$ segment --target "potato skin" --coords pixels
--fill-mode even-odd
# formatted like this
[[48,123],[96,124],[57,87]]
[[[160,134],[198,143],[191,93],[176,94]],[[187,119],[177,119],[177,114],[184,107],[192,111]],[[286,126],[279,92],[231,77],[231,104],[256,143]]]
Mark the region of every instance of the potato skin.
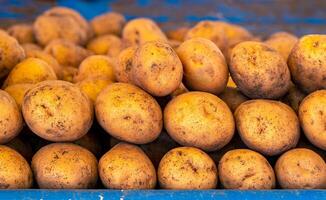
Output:
[[319,90],[312,93],[305,97],[300,105],[298,114],[302,128],[306,136],[310,142],[321,149],[326,150],[326,132],[325,128],[326,110],[326,90]]
[[220,149],[228,143],[233,136],[235,127],[232,113],[226,104],[216,96],[209,93],[201,92],[189,92],[180,95],[171,100],[164,109],[164,124],[165,128],[171,137],[180,144],[186,146],[191,146],[200,148],[206,151],[212,151]]
[[16,24],[8,28],[7,33],[12,36],[15,37],[20,44],[27,43],[34,43],[35,41],[34,33],[33,30],[33,26],[29,24]]
[[275,167],[275,171],[277,178],[278,182],[282,188],[287,189],[326,189],[326,165],[324,160],[316,153],[308,149],[302,148],[297,148],[289,151],[280,156],[276,163]]
[[95,103],[95,110],[97,119],[100,125],[112,136],[120,140],[137,144],[143,144],[151,142],[157,138],[161,131],[163,122],[162,121],[162,112],[159,105],[154,98],[139,88],[133,85],[125,83],[113,83],[106,87],[98,96]]
[[96,35],[103,35],[108,34],[121,35],[122,30],[124,25],[125,25],[126,21],[125,17],[121,14],[116,12],[108,12],[97,16],[91,20],[90,24]]
[[237,149],[226,152],[222,158],[219,163],[218,170],[220,180],[225,189],[271,189],[275,187],[275,177],[273,169],[268,162],[263,156],[256,152],[248,149]]
[[31,165],[35,176],[36,181],[40,189],[81,189],[94,188],[96,185],[98,176],[97,167],[98,166],[96,158],[91,152],[84,148],[78,145],[70,143],[53,143],[43,147],[34,154]]
[[308,94],[306,94],[300,90],[294,85],[293,84],[290,88],[288,93],[281,99],[282,101],[283,102],[287,104],[296,112],[298,112],[299,108],[300,105],[302,101],[307,95]]
[[237,129],[242,140],[248,147],[265,155],[270,155],[268,156],[276,155],[296,146],[300,136],[300,128],[299,121],[294,111],[287,105],[278,101],[268,100],[250,100],[241,104],[235,111],[235,117]]
[[115,65],[114,66],[115,77],[118,82],[131,83],[132,83],[132,76],[131,72],[132,66],[132,61],[134,57],[136,49],[138,49],[136,47],[132,46],[133,47],[129,47],[121,51],[117,59],[117,64]]
[[80,89],[83,92],[87,95],[92,102],[93,103],[95,103],[97,97],[100,92],[108,85],[112,83],[113,82],[109,79],[105,77],[92,77],[84,79],[81,81],[76,83],[76,84]]
[[19,84],[11,85],[5,88],[4,90],[12,97],[13,97],[17,104],[20,109],[21,109],[22,103],[25,95],[27,91],[34,87],[35,84],[28,84],[23,83],[25,84]]
[[158,169],[158,177],[159,183],[161,188],[166,189],[215,189],[218,181],[218,175],[216,166],[213,160],[204,152],[199,149],[191,147],[179,147],[171,150],[165,154],[160,163]]
[[249,41],[247,42],[243,42],[235,46],[232,50],[230,62],[230,73],[234,81],[242,93],[251,98],[259,98],[276,99],[283,96],[289,90],[290,84],[290,73],[285,61],[277,51],[260,42],[255,42]]
[[25,95],[22,107],[23,116],[28,126],[34,133],[43,138],[50,141],[60,142],[77,140],[86,134],[92,125],[93,119],[93,108],[87,96],[76,86],[68,82],[55,80],[56,81],[46,81],[36,84],[35,87],[28,91]]
[[156,185],[156,172],[154,167],[152,163],[145,153],[138,146],[130,144],[124,143],[120,143],[115,145],[112,149],[103,155],[99,162],[99,174],[103,184],[106,188],[117,189],[153,189]]
[[99,36],[91,40],[87,45],[87,49],[91,51],[97,55],[107,55],[111,57],[116,57],[120,52],[122,48],[122,43],[120,38],[114,35],[107,34],[109,35],[105,35]]
[[176,53],[168,44],[158,41],[151,41],[153,42],[148,42],[140,46],[136,51],[132,63],[133,61],[131,72],[134,83],[153,95],[156,96],[165,96],[171,93],[178,88],[182,80],[183,73],[183,69],[182,64]]
[[214,43],[206,39],[200,38],[194,38],[186,41],[179,46],[177,50],[178,55],[183,65],[184,69],[184,77],[186,85],[191,89],[200,91],[209,92],[214,94],[218,94],[222,92],[226,86],[228,79],[228,68],[224,57],[222,53]]
[[33,181],[33,176],[32,171],[27,161],[17,152],[11,148],[3,145],[0,145],[0,178],[1,180],[0,189],[27,189],[32,187]]
[[236,88],[230,87],[226,87],[224,91],[223,92],[219,94],[219,98],[221,98],[228,106],[232,112],[234,112],[238,106],[249,99],[245,96]]
[[325,53],[326,49],[326,35],[319,35],[306,35],[299,39],[299,40],[292,50],[288,60],[288,65],[291,72],[292,78],[294,83],[302,90],[308,93],[321,89],[326,89],[326,57]]

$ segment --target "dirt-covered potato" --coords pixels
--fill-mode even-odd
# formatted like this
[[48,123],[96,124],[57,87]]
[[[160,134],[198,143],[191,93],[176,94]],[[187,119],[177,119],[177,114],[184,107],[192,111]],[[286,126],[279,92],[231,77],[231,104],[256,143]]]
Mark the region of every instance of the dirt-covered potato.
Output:
[[45,46],[53,40],[58,39],[65,39],[77,44],[84,45],[92,35],[92,31],[87,21],[76,11],[69,8],[63,7],[54,7],[44,12],[41,16],[37,17],[33,25],[34,32],[37,42],[43,46]]
[[298,39],[295,35],[285,32],[279,32],[272,34],[264,43],[276,50],[280,53],[285,60],[286,62],[288,59],[288,57],[291,52],[291,51],[294,46],[298,41]]
[[261,98],[276,99],[283,96],[289,90],[290,84],[290,73],[285,61],[277,51],[260,42],[255,42],[249,41],[247,42],[241,42],[233,48],[230,61],[230,73],[234,82],[235,82],[241,92],[251,98]]
[[33,175],[30,167],[27,161],[17,152],[11,148],[3,145],[0,145],[0,177],[1,181],[0,188],[3,189],[27,189],[32,187],[33,181]]
[[108,34],[121,35],[122,30],[124,25],[125,25],[126,21],[125,17],[121,14],[116,12],[108,12],[97,16],[91,20],[90,24],[93,30],[96,35],[103,35]]
[[285,189],[326,189],[326,164],[324,160],[316,153],[308,149],[302,148],[297,148],[287,152],[280,156],[276,163],[275,167],[275,171],[279,185]]
[[158,180],[161,188],[166,189],[215,189],[217,185],[218,179],[218,175],[216,166],[213,160],[204,152],[199,149],[191,147],[179,147],[171,150],[165,154],[160,163],[158,169]]
[[91,129],[88,133],[81,138],[75,141],[74,143],[79,145],[87,149],[91,152],[97,157],[101,156],[102,155],[102,151],[103,147],[102,146],[101,139],[99,136],[98,132],[94,132],[96,131]]
[[106,87],[98,96],[95,103],[96,116],[99,123],[110,135],[120,140],[137,144],[143,144],[151,142],[159,136],[162,128],[162,113],[159,104],[150,95],[139,88],[133,85],[125,83],[113,83]]
[[222,53],[216,45],[212,42],[206,39],[202,38],[196,38],[187,40],[178,47],[177,52],[180,59],[183,65],[184,69],[184,77],[185,83],[190,89],[200,91],[208,92],[218,94],[222,92],[226,86],[228,81],[228,68],[224,57]]
[[282,101],[290,106],[296,112],[298,112],[299,108],[299,106],[304,98],[307,96],[305,93],[300,90],[294,85],[292,85],[289,90],[287,94],[282,99]]
[[5,32],[0,30],[0,79],[6,76],[11,70],[15,65],[22,61],[25,57],[24,49],[22,48],[14,37],[10,36]]
[[8,142],[12,139],[18,135],[21,130],[23,125],[23,121],[19,108],[16,103],[14,99],[6,92],[2,90],[0,90],[0,144],[3,144]]
[[3,89],[11,85],[28,83],[30,84],[34,84],[42,81],[49,80],[56,80],[57,78],[55,73],[53,69],[49,64],[42,60],[37,58],[27,58],[15,66],[11,71],[7,77],[3,85]]
[[122,37],[124,44],[125,47],[141,45],[142,44],[149,41],[154,41],[158,40],[163,42],[167,42],[167,38],[160,28],[158,26],[153,20],[146,18],[138,18],[136,19],[130,20],[124,27],[122,33]]
[[22,111],[26,122],[28,126],[34,133],[43,138],[50,141],[60,142],[67,141],[74,141],[85,135],[91,127],[93,120],[93,109],[89,99],[78,87],[68,82],[56,80],[52,81],[44,81],[37,84],[25,94],[24,100],[22,106]]
[[227,152],[222,158],[219,163],[218,168],[218,172],[220,180],[224,188],[229,189],[271,189],[275,187],[275,177],[273,169],[267,160],[263,156],[256,152],[248,149],[235,149]]
[[4,90],[12,97],[13,97],[17,104],[20,109],[22,105],[25,93],[30,89],[34,87],[35,84],[23,83],[21,84],[17,84],[11,85],[5,88]]
[[91,152],[84,148],[78,145],[70,143],[54,143],[43,147],[33,155],[31,166],[38,186],[42,189],[83,189],[94,188],[96,185],[98,176],[97,167],[98,166],[96,158]]
[[62,68],[62,80],[69,82],[74,82],[74,78],[77,74],[78,73],[78,69],[74,67],[68,66],[66,66]]
[[16,24],[14,25],[9,27],[7,31],[8,34],[16,38],[17,40],[20,44],[29,43],[34,43],[35,41],[34,33],[33,30],[33,26],[29,24]]
[[9,142],[5,144],[7,146],[15,150],[19,153],[25,158],[27,162],[30,162],[33,156],[33,151],[32,147],[29,142],[25,138],[18,136],[17,136]]
[[77,68],[84,59],[93,54],[92,52],[82,47],[75,44],[68,40],[60,39],[56,39],[58,40],[54,40],[45,47],[44,52],[45,52],[51,55],[58,61],[60,65],[65,66],[70,66],[75,67]]
[[219,98],[221,98],[229,107],[232,112],[234,112],[238,106],[249,99],[245,96],[236,88],[230,87],[226,87],[224,91],[220,94],[219,93]]
[[169,95],[173,98],[184,93],[186,93],[190,91],[185,87],[183,83],[181,81],[181,83],[177,89]]
[[38,45],[34,43],[23,43],[25,44],[21,44],[21,46],[24,50],[26,55],[31,51],[36,51],[34,50],[42,51],[42,47],[41,47]]
[[251,40],[253,39],[253,35],[247,30],[245,28],[238,25],[224,22],[220,21],[216,21],[218,22],[215,22],[218,29],[222,29],[225,35],[226,41],[227,46],[230,48],[234,47],[237,44],[241,42]]
[[180,95],[172,99],[165,108],[164,113],[164,122],[165,128],[171,137],[180,144],[186,146],[191,146],[200,148],[206,151],[212,151],[220,149],[228,143],[233,137],[235,127],[232,113],[226,104],[216,96],[209,93],[201,92],[189,92]]
[[136,47],[132,46],[133,47],[129,47],[121,51],[117,59],[117,64],[115,65],[114,66],[115,77],[118,82],[131,83],[132,83],[132,76],[131,72],[132,66],[132,61],[134,57],[136,49]]
[[187,27],[180,27],[169,31],[166,33],[168,38],[172,40],[174,40],[178,41],[183,42],[186,35],[189,30],[189,28]]
[[320,90],[312,93],[303,99],[302,103],[300,105],[298,113],[302,128],[306,136],[310,142],[321,149],[326,150],[326,90]]
[[112,81],[106,77],[92,77],[84,79],[81,81],[76,83],[80,90],[86,94],[93,103],[95,103],[97,97],[100,92],[108,85],[112,83]]
[[108,35],[102,35],[95,38],[89,41],[89,42],[87,45],[87,49],[93,52],[94,54],[99,55],[107,55],[111,57],[115,57],[118,56],[122,48],[122,44],[121,39],[114,35],[106,34]]
[[115,81],[114,68],[115,63],[113,59],[107,56],[101,55],[92,55],[94,56],[90,56],[84,60],[83,61],[80,65],[78,69],[78,71],[75,77],[74,76],[74,81],[77,82],[90,77],[105,77],[112,81]]
[[183,72],[183,68],[182,64],[175,51],[168,44],[158,41],[151,41],[153,42],[148,42],[140,46],[136,51],[134,57],[132,61],[132,67],[131,71],[133,82],[134,83],[153,95],[156,96],[165,96],[171,93],[176,90],[182,81]]
[[301,37],[297,44],[293,48],[289,56],[288,63],[291,73],[293,82],[302,90],[309,93],[319,89],[326,89],[326,53],[325,55],[326,47],[326,35],[319,35],[308,35]]
[[268,100],[250,100],[241,104],[235,111],[235,117],[237,129],[242,140],[248,147],[265,155],[269,155],[270,156],[279,154],[296,146],[300,136],[300,128],[299,121],[294,111],[287,105],[278,101]]
[[120,143],[116,145],[109,151],[102,156],[99,162],[99,175],[103,183],[106,188],[117,189],[153,189],[156,185],[156,172],[154,167],[152,163],[145,153],[138,146],[130,144],[124,143]]

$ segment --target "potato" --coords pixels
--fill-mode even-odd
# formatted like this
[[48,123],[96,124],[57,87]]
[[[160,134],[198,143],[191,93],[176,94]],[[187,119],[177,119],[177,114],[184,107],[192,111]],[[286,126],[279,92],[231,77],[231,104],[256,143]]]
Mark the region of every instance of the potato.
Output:
[[11,71],[8,76],[3,85],[3,89],[11,85],[28,83],[30,84],[34,84],[42,81],[49,80],[56,80],[57,78],[55,73],[53,69],[49,64],[42,60],[37,58],[27,58],[15,66]]
[[106,188],[117,189],[153,189],[156,185],[156,172],[154,167],[152,163],[145,153],[141,149],[135,145],[124,143],[120,143],[116,145],[109,151],[102,156],[99,162],[99,174],[103,184]]
[[167,42],[167,39],[165,35],[154,21],[150,19],[146,18],[135,18],[137,19],[130,20],[124,27],[122,33],[122,38],[124,42],[125,47],[141,45],[142,44],[149,41],[154,41],[159,40],[163,42]]
[[177,89],[173,92],[172,92],[170,96],[173,98],[179,95],[189,92],[189,90],[185,87],[183,83],[181,81],[181,83]]
[[22,105],[25,93],[29,90],[34,87],[35,84],[23,83],[21,84],[17,84],[11,85],[5,88],[4,90],[13,98],[20,109]]
[[53,56],[59,63],[59,65],[76,67],[77,68],[82,61],[89,56],[93,54],[92,52],[67,40],[61,39],[56,39],[58,40],[54,40],[45,47],[44,51],[49,54]]
[[94,56],[90,56],[84,60],[83,61],[80,65],[78,69],[78,72],[74,78],[75,83],[76,82],[81,81],[87,78],[92,77],[105,77],[112,81],[115,81],[114,68],[115,63],[113,59],[103,55],[92,55]]
[[224,91],[219,95],[219,99],[220,97],[228,106],[233,113],[239,105],[248,100],[248,98],[241,93],[237,88],[230,87],[226,87]]
[[206,39],[200,38],[195,38],[186,41],[180,45],[177,51],[179,57],[183,65],[184,69],[184,77],[186,85],[191,89],[200,91],[209,92],[214,94],[218,94],[222,92],[226,86],[228,79],[228,68],[224,57],[221,51],[214,44],[214,43]]
[[209,93],[201,92],[189,92],[180,95],[171,100],[165,108],[164,111],[164,122],[165,128],[171,137],[180,144],[184,146],[191,146],[200,148],[206,151],[212,151],[220,149],[228,143],[233,137],[235,127],[232,113],[226,104],[216,96]]
[[28,55],[30,51],[39,50],[37,51],[42,51],[42,47],[41,47],[38,45],[34,43],[23,43],[25,44],[21,44],[21,46],[24,50],[26,55]]
[[212,189],[216,188],[218,180],[218,175],[216,166],[213,160],[204,152],[199,149],[191,147],[179,147],[171,150],[165,154],[160,163],[158,169],[158,177],[159,183],[161,188],[166,189]]
[[110,135],[120,140],[137,144],[143,144],[151,142],[159,136],[162,128],[162,113],[159,105],[154,98],[139,88],[133,85],[125,83],[113,83],[106,87],[98,96],[95,103],[96,116],[99,123]]
[[308,149],[302,148],[297,148],[284,153],[277,161],[275,167],[275,171],[279,185],[285,189],[326,189],[326,165],[324,160],[316,153]]
[[177,49],[181,44],[182,42],[175,40],[168,40],[168,44],[175,50],[177,50]]
[[285,60],[286,62],[288,59],[288,57],[291,52],[291,51],[294,46],[298,41],[298,39],[296,36],[286,32],[279,32],[272,34],[264,43],[276,50],[280,53]]
[[14,25],[9,27],[7,31],[8,34],[16,38],[17,40],[20,44],[29,43],[34,43],[35,41],[34,33],[33,30],[33,26],[29,24],[16,24]]
[[68,82],[55,80],[53,81],[44,81],[37,84],[25,94],[24,100],[22,106],[23,115],[27,125],[37,135],[47,140],[57,142],[74,141],[85,135],[91,127],[93,120],[93,109],[87,96],[76,86]]
[[121,35],[122,30],[126,22],[126,21],[125,17],[121,14],[116,12],[108,12],[97,16],[91,20],[90,24],[96,35],[103,35],[108,34]]
[[3,144],[8,142],[18,135],[19,133],[22,129],[23,124],[23,120],[19,109],[14,99],[6,92],[2,90],[0,90],[0,140],[0,144]]
[[136,51],[134,57],[132,61],[133,62],[131,70],[132,77],[134,83],[153,95],[156,96],[165,96],[171,93],[176,90],[181,83],[183,74],[183,69],[182,64],[176,53],[168,44],[157,41],[151,41],[153,42],[148,42],[140,46]]
[[276,99],[286,94],[290,86],[290,73],[285,61],[279,53],[273,49],[262,43],[249,41],[250,42],[242,42],[234,47],[231,54],[230,66],[230,73],[239,90],[247,96],[251,98],[261,98]]
[[68,66],[66,66],[62,68],[62,80],[69,82],[74,82],[74,78],[77,74],[78,73],[78,69],[74,67]]
[[37,151],[33,157],[31,165],[37,183],[40,189],[81,189],[94,188],[96,185],[98,176],[97,167],[98,166],[96,158],[91,152],[81,146],[70,143],[53,143],[41,148],[39,151]]
[[101,156],[102,154],[102,149],[101,140],[97,132],[94,132],[94,130],[90,130],[88,133],[81,138],[75,141],[74,143],[89,150],[91,152],[97,157]]
[[95,103],[97,97],[100,92],[108,85],[112,83],[113,82],[109,79],[105,77],[91,77],[89,78],[84,79],[81,81],[76,83],[80,90],[86,94],[93,103]]
[[3,189],[27,189],[32,187],[33,181],[33,175],[30,167],[26,160],[17,152],[11,148],[3,145],[0,145],[0,177],[1,181],[0,188]]
[[237,88],[237,86],[234,82],[231,76],[229,75],[227,86],[228,87],[233,88]]
[[227,152],[222,158],[219,163],[218,168],[218,172],[220,180],[224,188],[229,189],[271,189],[275,187],[275,177],[273,169],[268,162],[263,156],[256,152],[251,150],[245,149],[235,149]]
[[128,47],[120,52],[117,59],[117,64],[115,65],[114,66],[115,77],[118,82],[131,83],[132,83],[132,76],[131,72],[132,66],[132,61],[134,57],[136,49],[136,47]]
[[178,41],[183,42],[186,35],[189,30],[189,28],[187,27],[179,27],[175,29],[173,29],[171,30],[166,33],[168,38],[172,40],[174,40]]
[[299,106],[304,98],[306,97],[306,94],[300,90],[294,85],[292,85],[289,90],[288,94],[282,98],[282,101],[290,106],[296,112],[298,112]]
[[5,144],[7,146],[13,149],[19,153],[25,158],[27,162],[30,162],[32,158],[33,154],[33,152],[32,148],[30,144],[25,138],[19,136],[17,137],[16,137],[9,142]]
[[326,151],[326,94],[326,90],[320,90],[312,93],[305,97],[300,105],[298,113],[301,125],[305,135],[311,143],[320,148]]
[[25,59],[25,55],[24,50],[19,44],[15,38],[10,36],[5,32],[0,30],[0,79],[6,76],[10,72],[13,67],[24,59]]
[[90,41],[89,42],[87,45],[87,49],[91,51],[95,54],[100,55],[107,55],[111,57],[115,57],[119,55],[119,54],[122,49],[122,44],[121,40],[117,36],[108,34],[106,35],[102,35],[95,38]]
[[296,146],[297,143],[300,136],[300,128],[299,121],[294,111],[287,105],[278,101],[268,100],[250,100],[241,104],[235,111],[235,117],[237,129],[242,140],[248,147],[265,155],[271,156],[279,154]]
[[326,35],[308,35],[301,37],[297,44],[293,48],[289,56],[288,63],[291,73],[293,82],[303,91],[309,93],[321,89],[326,89],[326,53],[325,55],[326,47]]

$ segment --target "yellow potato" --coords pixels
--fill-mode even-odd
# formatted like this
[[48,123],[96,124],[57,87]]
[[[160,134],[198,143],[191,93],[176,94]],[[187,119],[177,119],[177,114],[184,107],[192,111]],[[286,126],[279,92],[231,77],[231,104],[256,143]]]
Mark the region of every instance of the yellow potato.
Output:
[[87,49],[93,52],[94,54],[99,55],[107,55],[111,57],[115,57],[119,55],[119,54],[122,49],[122,44],[121,39],[114,35],[106,34],[108,35],[102,35],[95,38],[90,41],[89,42],[87,45]]
[[90,23],[90,24],[96,35],[103,35],[108,34],[121,35],[122,30],[126,22],[126,20],[122,14],[115,12],[109,12],[101,15],[99,15],[92,19],[92,20]]
[[219,93],[219,98],[221,98],[228,106],[232,112],[234,112],[238,106],[249,99],[245,96],[236,88],[230,87],[226,87],[224,91],[220,94]]
[[42,47],[34,43],[23,43],[25,44],[21,44],[21,46],[24,50],[26,55],[29,54],[30,51],[39,50],[37,51],[42,51]]
[[109,79],[105,77],[91,77],[89,78],[84,79],[81,81],[76,83],[80,90],[86,94],[93,103],[95,103],[97,97],[100,92],[108,85],[112,83],[113,82]]
[[292,85],[289,90],[288,94],[282,98],[282,101],[290,106],[296,112],[298,112],[299,108],[299,106],[304,98],[307,96],[305,93],[300,90],[294,85]]
[[181,83],[179,87],[172,93],[171,94],[170,96],[173,98],[179,95],[189,92],[189,90],[185,87],[183,83]]
[[128,47],[120,52],[117,59],[117,64],[115,65],[114,66],[115,77],[118,82],[131,83],[132,83],[132,76],[131,72],[132,66],[132,61],[134,57],[136,49],[136,47]]
[[29,43],[34,43],[35,41],[34,33],[33,30],[33,26],[29,24],[16,24],[8,28],[7,33],[12,36],[15,37],[20,44]]
[[279,32],[272,34],[264,43],[276,50],[280,53],[285,60],[286,62],[288,59],[288,57],[295,44],[298,42],[298,38],[296,36],[286,32]]
[[168,38],[174,40],[178,41],[183,42],[186,35],[189,30],[189,28],[187,27],[180,27],[169,31],[166,33]]
[[9,95],[13,97],[17,104],[20,110],[22,105],[25,93],[29,90],[34,87],[35,84],[23,83],[21,84],[17,84],[11,85],[7,87],[4,89]]
[[66,67],[62,67],[62,80],[69,82],[74,82],[74,78],[77,74],[78,73],[78,69],[74,67],[68,66],[64,66]]

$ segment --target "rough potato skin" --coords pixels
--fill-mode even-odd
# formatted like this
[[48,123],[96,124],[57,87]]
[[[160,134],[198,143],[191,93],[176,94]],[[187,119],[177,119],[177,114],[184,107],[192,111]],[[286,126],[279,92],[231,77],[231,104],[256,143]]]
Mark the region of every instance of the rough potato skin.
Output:
[[44,81],[37,84],[25,94],[24,100],[22,106],[22,110],[24,118],[29,128],[36,134],[44,139],[51,141],[58,142],[74,141],[85,135],[91,127],[93,120],[93,109],[89,99],[78,87],[68,82],[55,80],[56,81]]
[[23,83],[25,84],[19,84],[11,85],[5,88],[4,90],[12,97],[13,97],[17,104],[20,109],[22,109],[21,108],[25,93],[29,90],[34,87],[35,84],[28,84]]
[[96,116],[99,123],[110,135],[120,140],[137,144],[143,144],[151,142],[157,138],[161,131],[163,122],[162,121],[162,112],[160,107],[153,97],[139,88],[133,85],[125,83],[113,83],[106,87],[98,96],[95,103]]
[[106,34],[108,35],[102,35],[95,38],[90,41],[89,42],[87,45],[87,49],[91,51],[97,55],[107,55],[111,57],[117,57],[120,52],[122,48],[122,43],[120,38],[114,35]]
[[184,93],[190,92],[189,91],[182,82],[177,89],[172,93],[169,95],[173,98]]
[[312,93],[305,98],[300,105],[298,114],[302,128],[306,136],[310,142],[321,149],[326,150],[326,90],[319,90]]
[[39,188],[44,189],[83,189],[94,188],[96,185],[98,176],[97,167],[98,166],[96,158],[91,152],[84,148],[78,145],[70,143],[53,143],[43,147],[34,154],[31,165],[35,178]]
[[116,12],[110,12],[97,16],[91,20],[90,24],[96,35],[100,36],[98,35],[112,34],[120,36],[123,28],[126,22],[126,21],[125,17],[121,14]]
[[124,143],[120,143],[115,145],[112,149],[103,155],[99,162],[99,174],[103,184],[106,188],[117,189],[153,189],[156,185],[156,172],[154,167],[152,163],[145,153],[138,146],[130,144]]
[[249,41],[240,43],[233,48],[232,50],[230,62],[230,73],[234,81],[242,93],[251,98],[259,98],[276,99],[283,96],[288,90],[290,86],[290,73],[285,61],[277,51],[260,42],[255,42]]
[[220,180],[225,189],[240,189],[244,190],[249,189],[271,189],[275,187],[275,177],[273,169],[266,159],[260,154],[248,149],[237,149],[226,152],[222,158],[219,163],[218,170]]
[[112,83],[113,82],[109,79],[105,77],[92,77],[84,79],[81,81],[76,83],[76,84],[80,89],[83,92],[87,95],[92,102],[93,103],[95,103],[97,97],[100,92],[108,85]]
[[228,106],[232,112],[234,112],[238,106],[249,99],[245,96],[236,88],[230,87],[226,87],[224,91],[220,94],[219,93],[219,98],[221,98]]
[[114,65],[114,67],[115,77],[118,82],[131,83],[132,83],[132,76],[131,72],[132,66],[132,61],[134,57],[136,49],[136,47],[128,47],[120,52],[117,59],[117,65]]
[[300,38],[298,43],[294,47],[291,52],[289,56],[288,63],[291,73],[293,82],[302,90],[308,93],[321,89],[326,89],[326,53],[325,55],[326,47],[326,35],[319,35],[307,35]]
[[34,33],[33,30],[33,26],[29,24],[16,24],[8,28],[7,33],[12,36],[15,37],[20,44],[29,43],[34,43],[35,41]]
[[186,84],[190,89],[200,91],[209,92],[215,94],[221,93],[227,85],[228,79],[228,68],[224,57],[222,53],[219,49],[214,43],[209,40],[201,38],[194,38],[186,41],[179,46],[177,50],[178,55],[183,65],[184,69],[184,79]]
[[165,96],[171,93],[178,88],[182,81],[183,71],[182,64],[176,53],[168,44],[158,41],[151,41],[153,42],[148,42],[140,46],[136,51],[134,57],[132,61],[133,62],[131,72],[134,83],[153,95],[156,96]]
[[199,149],[191,147],[179,147],[171,150],[165,154],[160,163],[158,169],[158,177],[159,183],[161,188],[166,189],[215,189],[218,181],[218,175],[216,166],[213,160],[204,152]]
[[279,154],[296,146],[300,136],[300,128],[299,121],[294,111],[287,105],[278,101],[268,100],[250,100],[241,104],[235,111],[235,117],[237,129],[242,140],[248,147],[265,155],[271,156]]
[[6,92],[2,90],[0,90],[0,144],[3,144],[8,142],[12,139],[17,136],[22,129],[23,124],[23,120],[19,109],[14,99]]
[[289,90],[289,91],[286,96],[285,96],[280,100],[285,103],[292,107],[292,109],[296,112],[298,112],[299,108],[300,105],[302,101],[307,95],[299,89],[294,85],[292,85]]
[[200,148],[206,151],[212,151],[220,149],[228,143],[233,137],[235,127],[232,113],[226,104],[216,96],[209,93],[201,92],[189,92],[180,95],[172,99],[165,108],[164,113],[164,122],[165,128],[171,137],[180,144],[184,146],[191,146]]
[[326,189],[326,166],[325,162],[318,154],[311,150],[303,148],[297,148],[284,153],[277,161],[275,167],[275,171],[278,182],[281,188],[288,189]]
[[32,171],[27,161],[17,152],[11,148],[3,145],[0,145],[0,178],[1,180],[0,189],[27,189],[32,187],[33,181],[33,176]]

